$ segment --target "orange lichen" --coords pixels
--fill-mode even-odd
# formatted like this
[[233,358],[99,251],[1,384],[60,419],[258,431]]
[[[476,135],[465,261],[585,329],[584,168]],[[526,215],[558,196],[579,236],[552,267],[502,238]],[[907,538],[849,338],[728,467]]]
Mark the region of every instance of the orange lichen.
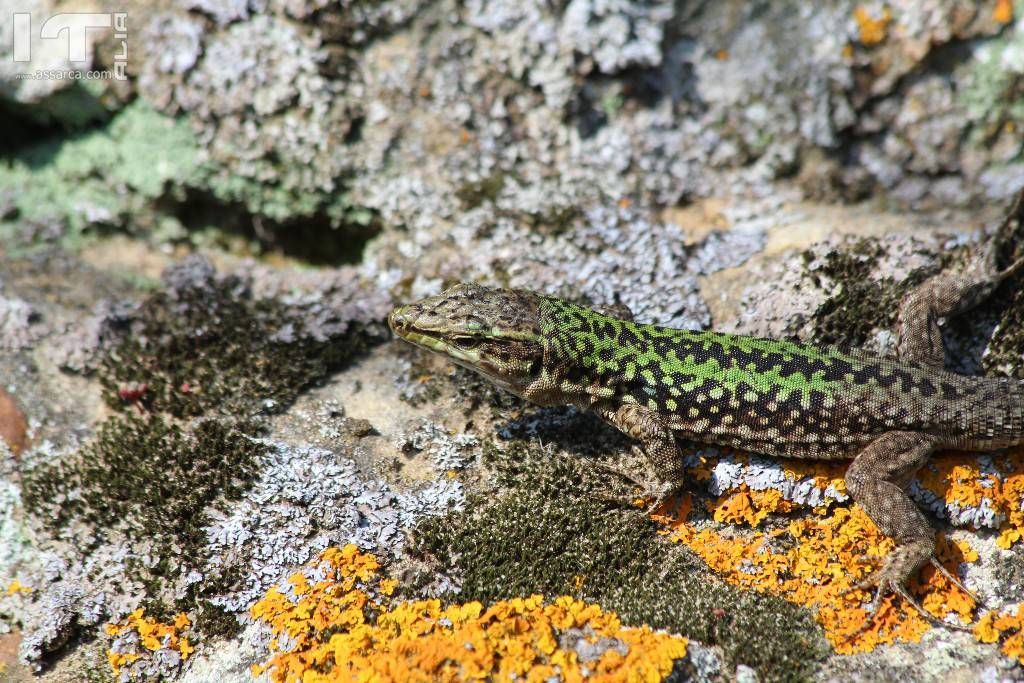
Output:
[[[872,590],[849,590],[870,574],[893,548],[893,541],[880,533],[861,508],[850,503],[832,503],[812,508],[788,501],[776,490],[752,491],[747,484],[740,484],[706,505],[711,519],[688,520],[694,505],[690,495],[662,507],[654,517],[668,527],[667,533],[690,547],[731,584],[773,594],[817,610],[817,617],[837,653],[867,652],[880,644],[901,641],[917,642],[932,624],[898,597],[886,597],[867,628],[862,628],[868,618],[866,603],[874,596]],[[975,510],[983,504],[1001,518],[1000,542],[1006,548],[1024,535],[1024,450],[1018,449],[992,460],[957,453],[939,454],[918,474],[918,482],[945,504]],[[909,584],[910,591],[931,615],[969,625],[975,618],[975,602],[928,565]],[[985,642],[1003,641],[1003,652],[1017,660],[1024,651],[1024,637],[1020,619],[1014,615],[986,616],[974,633]],[[817,488],[846,492],[841,479],[846,463],[783,461],[784,476],[792,480],[812,478]],[[939,535],[937,556],[945,568],[955,574],[960,564],[978,562],[978,553],[965,541]],[[708,469],[703,462],[695,469],[698,478]],[[796,511],[796,518],[776,516]]]
[[[556,676],[565,681],[661,681],[671,672],[674,660],[685,657],[686,640],[649,629],[623,627],[615,615],[565,595],[547,603],[540,595],[501,601],[485,608],[480,602],[444,605],[438,600],[392,601],[386,596],[395,586],[380,578],[378,560],[350,545],[325,551],[317,562],[290,577],[288,589],[272,588],[251,610],[252,617],[268,625],[273,635],[270,660],[254,669],[255,676],[268,671],[274,683],[324,683],[345,680],[412,681],[518,679],[542,681]],[[595,644],[600,638],[612,638],[614,644],[585,662],[569,644],[573,636]]]
[[[154,652],[165,649],[179,653],[182,660],[187,660],[194,651],[194,647],[190,643],[189,638],[180,634],[191,626],[191,622],[186,613],[178,613],[171,624],[162,623],[145,616],[144,609],[140,608],[129,614],[125,620],[119,623],[110,623],[105,626],[105,633],[112,638],[131,632],[137,633],[139,644],[145,651]],[[145,653],[144,651],[122,652],[110,649],[107,656],[115,676],[119,676],[123,668],[140,659]]]
[[994,514],[1003,519],[997,544],[1007,549],[1021,540],[1024,527],[1024,450],[1016,449],[985,465],[984,472],[978,461],[969,455],[954,453],[944,453],[934,458],[918,475],[920,483],[948,505],[957,505],[963,508],[977,508],[985,501]]
[[997,0],[993,10],[992,16],[995,21],[1002,24],[1009,24],[1013,19],[1014,15],[1013,0]]
[[[879,644],[900,640],[917,641],[930,627],[929,622],[915,612],[906,610],[890,597],[884,601],[870,628],[857,635],[868,614],[863,602],[870,596],[862,591],[841,595],[871,573],[874,565],[860,561],[863,556],[878,561],[892,549],[892,542],[881,534],[860,508],[838,507],[826,516],[793,520],[784,528],[747,535],[726,535],[713,529],[696,530],[684,521],[678,521],[675,536],[696,552],[716,571],[733,584],[778,595],[798,604],[818,608],[817,617],[837,652],[842,653],[869,651]],[[940,619],[953,613],[969,623],[972,615],[973,600],[949,584],[932,569],[927,569],[910,585],[915,593],[925,592],[923,606]],[[957,544],[940,545],[940,557],[952,571],[963,558]]]
[[886,39],[888,32],[888,28],[892,20],[892,14],[888,6],[884,8],[879,16],[875,16],[865,7],[861,6],[854,9],[854,17],[858,25],[860,43],[866,46],[877,45]]
[[1001,649],[1004,654],[1019,663],[1024,663],[1024,603],[1021,603],[1007,611],[1001,612],[988,612],[979,620],[974,629],[974,635],[980,641],[986,643],[995,643],[1001,641]]
[[6,591],[8,596],[12,596],[18,594],[31,593],[34,589],[31,587],[23,584],[17,579],[13,579],[7,587]]
[[769,514],[777,512],[789,512],[792,508],[792,503],[784,499],[781,493],[774,489],[769,489],[751,492],[745,483],[733,493],[721,496],[717,501],[709,504],[709,508],[716,522],[737,523],[745,523],[751,526],[758,526]]

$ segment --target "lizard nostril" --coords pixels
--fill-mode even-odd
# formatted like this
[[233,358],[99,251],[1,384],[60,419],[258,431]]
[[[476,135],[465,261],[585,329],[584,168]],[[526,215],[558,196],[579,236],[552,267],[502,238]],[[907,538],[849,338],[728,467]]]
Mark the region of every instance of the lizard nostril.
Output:
[[395,332],[400,332],[406,328],[408,321],[404,315],[402,309],[399,308],[392,311],[388,316],[388,323],[391,329]]

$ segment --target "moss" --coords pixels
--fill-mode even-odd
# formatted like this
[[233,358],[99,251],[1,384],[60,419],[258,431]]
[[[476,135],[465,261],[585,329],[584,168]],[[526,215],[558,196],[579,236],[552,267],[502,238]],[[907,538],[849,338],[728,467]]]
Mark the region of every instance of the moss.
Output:
[[185,428],[158,416],[127,415],[113,416],[102,425],[95,438],[71,458],[53,465],[43,464],[24,473],[21,489],[25,508],[55,536],[72,536],[81,522],[96,528],[95,542],[122,536],[135,547],[151,546],[152,565],[137,562],[129,566],[129,576],[147,588],[145,605],[149,613],[163,617],[191,607],[201,595],[213,595],[232,578],[227,570],[222,576],[207,575],[201,583],[190,585],[184,596],[175,600],[173,590],[179,577],[203,564],[207,539],[203,528],[209,523],[208,511],[240,496],[255,478],[264,447],[249,436],[257,429],[253,423],[228,420],[202,419]]
[[535,593],[573,595],[618,613],[628,625],[647,624],[720,646],[732,664],[746,664],[757,669],[763,680],[805,680],[827,650],[820,630],[808,612],[777,598],[733,588],[714,577],[694,554],[661,538],[652,522],[640,512],[602,501],[601,491],[608,484],[579,458],[548,456],[516,444],[503,452],[490,445],[486,456],[494,471],[499,494],[482,494],[469,501],[465,511],[422,522],[417,529],[414,551],[439,561],[462,577],[459,599],[488,602]]
[[144,301],[138,314],[138,326],[113,349],[101,366],[100,377],[108,403],[117,408],[133,401],[152,411],[166,412],[178,417],[203,415],[211,411],[223,414],[249,415],[256,411],[273,412],[285,408],[303,389],[320,380],[366,347],[366,339],[357,325],[341,336],[314,334],[300,314],[279,301],[253,298],[250,291],[237,278],[209,278],[173,289],[155,292]]
[[[241,278],[219,276],[202,260],[188,260],[169,271],[163,288],[148,295],[100,364],[99,376],[108,402],[123,411],[102,423],[94,439],[65,461],[24,471],[22,493],[25,507],[52,536],[71,540],[87,556],[109,541],[142,548],[128,560],[127,576],[143,587],[146,613],[165,620],[185,610],[197,618],[197,627],[203,635],[228,635],[238,630],[236,619],[208,601],[214,596],[239,589],[244,578],[240,566],[230,562],[215,569],[207,566],[209,512],[241,497],[258,474],[266,447],[254,439],[266,426],[258,414],[285,408],[300,392],[364,348],[369,339],[363,326],[330,318],[320,326],[321,312],[255,298]],[[203,579],[185,585],[183,577],[196,570]]]
[[[837,249],[827,253],[823,267],[805,273],[816,285],[821,286],[820,277],[824,275],[838,285],[838,292],[821,304],[814,313],[814,341],[821,344],[833,344],[841,346],[863,346],[873,330],[891,328],[895,322],[901,300],[909,291],[940,270],[941,266],[922,267],[913,271],[902,281],[897,283],[890,277],[872,278],[879,260],[886,252],[874,239],[860,239],[848,249]],[[813,252],[807,251],[803,254],[805,265],[815,258]]]
[[572,227],[573,223],[583,215],[581,210],[576,205],[568,205],[564,206],[552,206],[540,214],[527,213],[523,218],[526,224],[532,229],[541,231],[547,234],[556,235],[562,234]]
[[1020,289],[1019,282],[1015,287],[1004,286],[999,289],[1010,291],[999,292],[995,295],[1004,308],[1001,312],[997,328],[982,359],[982,366],[986,375],[1009,376],[1024,380],[1024,328],[1024,289]]
[[[199,609],[197,621],[202,627],[204,634],[212,638],[218,637],[231,638],[241,632],[242,627],[235,615],[222,607],[202,598],[199,602]],[[207,591],[212,595],[216,594],[214,590]]]
[[467,182],[456,190],[455,195],[463,204],[465,209],[470,210],[477,208],[486,203],[492,203],[496,201],[505,184],[505,173],[501,171],[496,171],[489,176],[477,182]]
[[[1024,379],[1024,312],[1024,289],[1021,285],[1024,276],[1019,274],[1002,283],[974,317],[983,318],[989,316],[995,317],[998,322],[981,363],[985,374],[1008,376]],[[1010,215],[1004,222],[996,238],[999,244],[996,262],[998,268],[1006,268],[1019,259],[1024,257],[1024,206],[1020,206],[1017,215]]]
[[214,420],[202,420],[188,431],[158,416],[121,415],[113,417],[103,424],[95,438],[68,461],[42,466],[29,472],[24,481],[23,494],[26,507],[46,520],[52,530],[60,529],[74,519],[105,527],[121,527],[129,537],[177,538],[187,540],[201,535],[203,508],[221,495],[229,499],[237,497],[256,471],[256,460],[263,448],[245,436],[253,426]]

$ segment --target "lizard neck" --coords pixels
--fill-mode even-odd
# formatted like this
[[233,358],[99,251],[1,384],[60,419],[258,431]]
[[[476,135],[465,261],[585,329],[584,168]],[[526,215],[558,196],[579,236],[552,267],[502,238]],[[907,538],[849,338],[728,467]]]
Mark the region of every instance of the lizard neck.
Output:
[[581,407],[590,407],[598,400],[612,396],[616,372],[600,362],[599,354],[608,352],[615,345],[622,327],[632,324],[559,299],[545,297],[540,301],[539,316],[543,353],[543,371],[524,397],[544,405],[572,404]]

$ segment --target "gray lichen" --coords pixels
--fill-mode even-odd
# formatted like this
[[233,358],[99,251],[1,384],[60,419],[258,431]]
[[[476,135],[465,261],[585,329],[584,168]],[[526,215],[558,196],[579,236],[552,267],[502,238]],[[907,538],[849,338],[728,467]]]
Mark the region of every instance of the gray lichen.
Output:
[[241,584],[233,591],[216,596],[212,601],[240,617],[271,586],[282,580],[287,573],[329,546],[356,543],[363,549],[394,557],[400,556],[404,542],[403,530],[421,517],[461,509],[463,496],[461,484],[456,480],[441,479],[418,492],[394,493],[386,483],[364,479],[359,475],[352,460],[324,449],[267,443],[270,448],[259,479],[238,504],[216,517],[206,530],[210,555],[209,568],[218,569],[244,562]]

